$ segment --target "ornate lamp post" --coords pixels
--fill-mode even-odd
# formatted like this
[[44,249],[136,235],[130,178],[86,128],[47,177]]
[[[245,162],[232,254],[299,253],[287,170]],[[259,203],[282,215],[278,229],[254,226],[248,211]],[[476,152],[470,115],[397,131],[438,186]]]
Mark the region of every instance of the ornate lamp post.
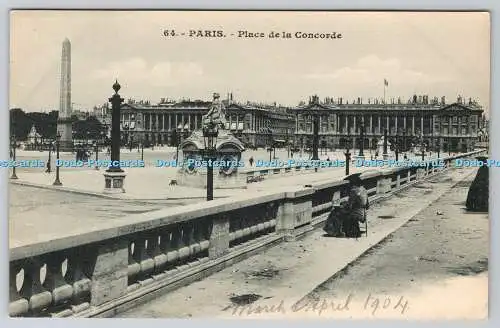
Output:
[[387,149],[388,147],[387,140],[387,136],[388,132],[387,128],[385,129],[384,130],[384,135],[383,152],[383,158],[385,161],[388,157]]
[[207,202],[213,200],[213,162],[216,158],[216,145],[218,134],[218,127],[213,121],[209,121],[207,125],[203,127],[204,146],[204,154],[206,159],[208,163],[207,168],[207,197],[206,195]]
[[313,116],[313,131],[312,150],[312,160],[319,160],[318,152],[319,144],[319,117],[316,113]]
[[440,156],[441,141],[439,138],[437,141],[437,157],[439,160]]
[[268,149],[267,149],[269,153],[269,161],[273,160],[272,159],[273,145],[273,139],[272,130],[269,128],[268,127],[267,133],[268,137],[268,141],[269,145]]
[[99,149],[98,140],[96,139],[94,143],[95,159],[95,169],[98,170],[99,170],[98,159]]
[[[59,149],[60,151],[60,142],[61,136],[59,131],[58,130],[56,137],[56,156],[57,162],[56,160],[56,164],[60,157]],[[53,184],[55,186],[61,186],[62,184],[59,177],[60,165],[56,165],[56,176],[55,180]]]
[[179,152],[180,136],[175,128],[173,131],[173,136],[175,136],[174,141],[173,139],[174,144],[176,147],[176,161],[179,161]]
[[104,193],[124,193],[125,191],[123,187],[124,183],[125,173],[120,166],[120,113],[121,105],[124,100],[118,93],[121,88],[120,84],[116,81],[113,85],[113,89],[115,93],[112,97],[108,99],[112,105],[111,150],[111,166],[104,172],[105,182],[105,186]]
[[286,138],[287,154],[287,158],[290,158],[290,146],[289,135],[288,126],[286,129]]
[[15,132],[14,130],[13,132],[11,145],[12,149],[12,158],[14,163],[13,166],[12,174],[10,178],[14,180],[18,179],[17,175],[16,174],[16,154],[17,142]]
[[360,146],[359,150],[358,157],[364,159],[364,147],[365,129],[363,122],[360,127]]
[[423,141],[423,137],[421,134],[421,160],[424,161],[425,159],[425,145]]
[[396,135],[395,144],[395,160],[398,161],[399,159],[399,142],[397,137]]
[[346,176],[349,175],[349,169],[351,157],[350,148],[350,140],[349,136],[346,140],[346,152],[343,154],[345,154],[346,162],[346,166],[345,170]]
[[403,130],[403,151],[405,154],[406,156],[406,150],[407,152],[406,145],[406,130]]

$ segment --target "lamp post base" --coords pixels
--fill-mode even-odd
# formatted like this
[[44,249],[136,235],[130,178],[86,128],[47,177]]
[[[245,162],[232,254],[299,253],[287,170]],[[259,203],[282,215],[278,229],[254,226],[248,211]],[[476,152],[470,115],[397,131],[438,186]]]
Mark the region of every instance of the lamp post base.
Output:
[[105,183],[105,187],[103,193],[111,194],[124,193],[125,193],[124,184],[124,180],[126,175],[125,172],[114,172],[106,171],[105,173],[104,171]]
[[356,160],[363,160],[365,159],[365,155],[358,155],[360,154],[354,156],[355,161]]

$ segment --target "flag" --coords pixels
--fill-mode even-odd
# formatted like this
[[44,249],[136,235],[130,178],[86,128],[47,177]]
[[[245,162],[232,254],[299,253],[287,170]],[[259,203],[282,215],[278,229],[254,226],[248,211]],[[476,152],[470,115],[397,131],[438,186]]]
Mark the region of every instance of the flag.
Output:
[[384,86],[388,86],[388,82],[385,78],[384,81]]

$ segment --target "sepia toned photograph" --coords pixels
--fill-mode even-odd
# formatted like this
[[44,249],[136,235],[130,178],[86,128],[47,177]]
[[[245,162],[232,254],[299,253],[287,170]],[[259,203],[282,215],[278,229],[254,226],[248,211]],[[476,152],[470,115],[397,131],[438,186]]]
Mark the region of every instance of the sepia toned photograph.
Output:
[[500,167],[500,160],[490,157],[490,16],[488,12],[278,11],[179,11],[17,10],[10,11],[9,133],[11,154],[5,154],[0,166],[8,172],[9,240],[9,316],[17,318],[104,318],[347,319],[447,320],[488,318],[489,205],[489,171]]

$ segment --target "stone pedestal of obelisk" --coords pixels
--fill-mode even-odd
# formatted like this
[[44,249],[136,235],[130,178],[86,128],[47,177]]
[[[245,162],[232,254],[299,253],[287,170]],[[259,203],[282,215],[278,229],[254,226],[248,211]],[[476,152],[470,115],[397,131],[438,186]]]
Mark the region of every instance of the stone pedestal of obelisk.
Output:
[[71,92],[71,42],[66,38],[63,43],[62,48],[60,86],[60,95],[59,114],[57,124],[57,130],[61,136],[60,143],[60,151],[73,151],[72,130],[72,126],[71,115],[72,111]]

